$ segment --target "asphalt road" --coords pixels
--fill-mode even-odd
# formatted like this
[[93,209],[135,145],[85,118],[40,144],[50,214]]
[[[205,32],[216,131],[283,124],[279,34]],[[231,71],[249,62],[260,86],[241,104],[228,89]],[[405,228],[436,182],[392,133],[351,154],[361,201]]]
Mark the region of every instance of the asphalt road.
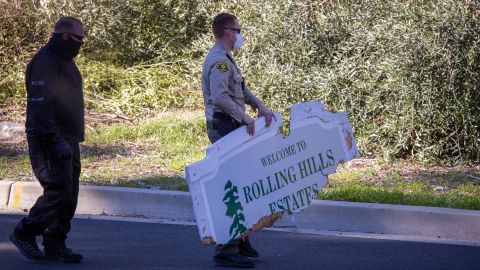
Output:
[[[72,232],[67,242],[70,247],[84,255],[85,259],[82,264],[67,264],[58,262],[34,263],[24,258],[8,240],[8,235],[21,216],[0,214],[0,270],[65,269],[86,269],[90,270],[101,269],[213,269],[228,269],[223,267],[214,267],[211,261],[213,247],[203,246],[200,242],[196,227],[192,226],[83,219],[74,219]],[[284,232],[263,231],[252,234],[251,240],[260,253],[262,258],[256,261],[256,269],[387,269],[416,269],[480,269],[480,247],[379,240],[288,233]]]

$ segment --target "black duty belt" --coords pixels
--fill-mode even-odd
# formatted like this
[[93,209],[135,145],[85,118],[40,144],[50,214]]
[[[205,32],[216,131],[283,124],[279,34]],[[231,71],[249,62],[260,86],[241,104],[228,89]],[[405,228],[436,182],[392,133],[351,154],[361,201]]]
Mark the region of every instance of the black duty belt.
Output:
[[213,117],[213,119],[217,119],[221,121],[236,123],[241,124],[229,115],[223,112],[214,112]]

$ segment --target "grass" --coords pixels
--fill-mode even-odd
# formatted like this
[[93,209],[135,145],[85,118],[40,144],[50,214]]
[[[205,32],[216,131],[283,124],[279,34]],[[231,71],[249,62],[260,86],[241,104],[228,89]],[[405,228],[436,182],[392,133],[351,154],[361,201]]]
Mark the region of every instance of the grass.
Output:
[[[466,209],[475,210],[480,210],[480,191],[478,186],[467,185],[463,186],[460,190],[456,190],[448,193],[436,193],[429,190],[429,186],[421,183],[410,185],[406,185],[403,187],[397,187],[393,189],[389,189],[385,187],[371,186],[364,186],[357,184],[348,184],[337,187],[324,189],[319,195],[319,199],[359,202],[365,202],[391,204],[413,205],[420,206],[429,206]],[[467,191],[466,194],[462,190]]]
[[[112,121],[106,117],[98,117],[93,121],[91,114],[87,118],[88,129],[86,140],[82,145],[82,167],[81,183],[87,184],[188,191],[188,186],[184,176],[184,166],[204,158],[205,150],[209,143],[206,135],[204,117],[201,112],[178,112],[163,114],[145,119],[131,122],[121,121]],[[447,167],[443,166],[425,167],[410,161],[401,160],[393,162],[364,158],[352,161],[340,166],[335,174],[331,175],[327,185],[318,195],[319,199],[397,204],[432,206],[480,210],[480,166]],[[0,180],[15,180],[34,181],[26,151],[26,145],[0,145]]]
[[480,171],[478,167],[435,167],[425,168],[406,161],[398,161],[391,164],[376,160],[365,160],[359,159],[339,167],[336,173],[330,176],[327,186],[318,195],[318,199],[363,202],[443,207],[480,210]]
[[28,156],[24,155],[15,157],[9,156],[0,156],[0,179],[5,180],[31,180],[31,172],[29,160]]
[[87,134],[85,145],[84,164],[84,170],[81,181],[96,184],[109,184],[133,187],[144,187],[179,190],[187,190],[186,182],[182,175],[185,166],[203,158],[208,141],[205,132],[205,122],[202,114],[181,113],[176,115],[168,114],[143,121],[137,124],[126,125],[122,124],[101,127]]
[[[171,114],[167,113],[160,116],[126,124],[125,122],[109,124],[99,123],[90,123],[85,142],[81,145],[82,159],[82,172],[80,180],[83,184],[104,185],[180,190],[188,190],[184,175],[184,166],[203,158],[208,141],[205,130],[205,121],[202,113],[179,113]],[[31,171],[25,143],[21,145],[0,145],[0,180],[20,180],[33,181],[34,177]]]

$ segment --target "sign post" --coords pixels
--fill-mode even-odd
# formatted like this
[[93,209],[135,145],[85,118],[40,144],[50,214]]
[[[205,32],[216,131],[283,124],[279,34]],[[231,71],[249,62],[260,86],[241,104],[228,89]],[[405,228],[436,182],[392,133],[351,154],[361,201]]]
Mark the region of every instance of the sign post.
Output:
[[326,183],[328,175],[335,172],[339,163],[346,162],[360,155],[354,139],[353,132],[345,112],[330,112],[318,101],[297,104],[291,108],[290,134],[286,138],[281,132],[282,119],[279,114],[275,113],[277,119],[267,129],[264,118],[258,119],[255,124],[256,135],[252,136],[247,134],[245,126],[232,132],[207,148],[206,155],[204,159],[186,167],[186,174],[193,203],[193,207],[201,239],[206,244],[224,244],[249,232],[270,226],[285,213],[293,214],[298,213],[309,205]]

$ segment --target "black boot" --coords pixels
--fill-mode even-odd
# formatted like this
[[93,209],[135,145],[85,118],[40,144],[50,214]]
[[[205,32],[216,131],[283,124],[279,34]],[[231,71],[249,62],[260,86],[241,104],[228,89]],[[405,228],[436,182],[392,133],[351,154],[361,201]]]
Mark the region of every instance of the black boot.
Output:
[[216,265],[221,266],[233,267],[242,268],[254,268],[255,266],[254,262],[246,257],[245,256],[235,255],[230,255],[218,254],[220,255],[216,255],[213,257],[213,261]]
[[44,255],[39,248],[35,240],[35,237],[29,237],[23,236],[17,232],[12,232],[9,237],[11,241],[19,250],[23,255],[29,259],[37,261],[45,259]]
[[78,263],[82,261],[84,257],[80,254],[74,253],[71,249],[64,247],[55,249],[47,248],[46,246],[45,251],[45,258],[48,260],[59,260],[72,263]]
[[250,257],[255,258],[259,257],[259,253],[253,248],[248,237],[246,237],[244,241],[242,240],[239,245],[239,251],[240,255]]

